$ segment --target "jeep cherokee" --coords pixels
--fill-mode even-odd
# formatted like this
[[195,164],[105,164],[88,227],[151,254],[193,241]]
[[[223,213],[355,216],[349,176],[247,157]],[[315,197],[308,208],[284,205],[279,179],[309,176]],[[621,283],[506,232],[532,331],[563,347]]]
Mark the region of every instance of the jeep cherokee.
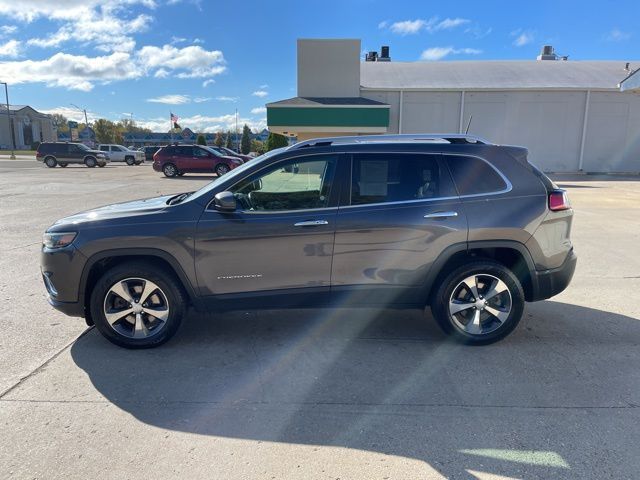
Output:
[[464,343],[485,344],[500,340],[515,328],[523,313],[524,303],[546,299],[564,290],[572,278],[576,263],[570,236],[573,213],[566,194],[528,161],[526,148],[494,145],[480,138],[463,135],[384,135],[312,139],[273,151],[239,167],[197,191],[113,205],[61,219],[45,232],[40,265],[50,304],[67,314],[84,318],[114,344],[130,348],[152,347],[168,340],[177,330],[189,305],[201,311],[274,307],[306,307],[326,304],[375,307],[430,308],[435,319],[445,332]]

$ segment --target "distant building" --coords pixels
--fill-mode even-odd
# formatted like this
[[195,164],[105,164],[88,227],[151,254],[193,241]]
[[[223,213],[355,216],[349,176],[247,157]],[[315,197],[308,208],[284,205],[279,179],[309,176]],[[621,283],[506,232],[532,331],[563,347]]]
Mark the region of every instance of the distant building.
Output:
[[[198,133],[194,132],[190,128],[185,128],[180,132],[172,134],[165,132],[157,132],[147,133],[139,132],[125,133],[124,140],[125,145],[137,147],[145,146],[166,145],[172,143],[183,143],[192,144],[196,143]],[[250,136],[252,140],[264,141],[268,138],[269,132],[266,128],[259,133],[251,133]],[[204,133],[207,144],[215,143],[216,133]],[[236,140],[236,136],[235,132],[231,132],[232,139],[235,145]],[[237,142],[240,142],[243,133],[238,132],[237,137]],[[226,131],[222,134],[226,137]]]
[[[39,112],[30,106],[22,105],[9,105],[9,115],[7,115],[7,106],[3,103],[0,107],[0,149],[10,149],[14,144],[16,149],[30,149],[35,142],[51,141],[55,141],[57,137],[56,130],[52,117],[46,114]],[[12,120],[9,124],[8,116]]]
[[299,39],[297,46],[297,97],[267,104],[267,125],[272,132],[298,136],[301,140],[316,137],[375,134],[464,133],[470,121],[469,133],[483,137],[495,143],[522,145],[530,149],[529,159],[547,172],[640,172],[640,61],[573,61],[556,55],[551,46],[545,46],[538,60],[402,62],[391,61],[388,47],[383,47],[380,57],[373,51],[361,62],[361,40]]

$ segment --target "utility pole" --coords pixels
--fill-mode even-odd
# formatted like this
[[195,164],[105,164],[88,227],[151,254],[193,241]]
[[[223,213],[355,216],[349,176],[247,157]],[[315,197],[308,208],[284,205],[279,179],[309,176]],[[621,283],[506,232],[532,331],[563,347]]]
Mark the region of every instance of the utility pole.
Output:
[[80,111],[81,111],[84,113],[85,121],[85,127],[88,128],[89,126],[87,118],[87,114],[86,109],[81,108],[76,105],[72,103],[69,104],[71,105]]
[[15,140],[14,129],[11,123],[11,118],[9,105],[8,90],[8,84],[5,82],[0,82],[0,84],[4,84],[5,88],[6,103],[9,134],[11,137],[11,142],[12,148],[11,152],[10,159],[15,159],[15,147],[16,149]]
[[235,112],[235,138],[236,148],[236,152],[239,152],[238,133],[238,111],[236,107]]

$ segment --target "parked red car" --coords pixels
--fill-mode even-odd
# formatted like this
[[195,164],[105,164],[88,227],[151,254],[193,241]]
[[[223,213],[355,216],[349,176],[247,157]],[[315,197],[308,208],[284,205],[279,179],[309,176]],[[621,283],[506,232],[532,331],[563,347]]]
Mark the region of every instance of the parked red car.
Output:
[[170,177],[181,176],[186,173],[215,173],[220,176],[243,164],[242,160],[236,157],[226,156],[208,147],[199,145],[170,145],[160,148],[153,156],[153,169],[159,172],[163,172],[165,176]]

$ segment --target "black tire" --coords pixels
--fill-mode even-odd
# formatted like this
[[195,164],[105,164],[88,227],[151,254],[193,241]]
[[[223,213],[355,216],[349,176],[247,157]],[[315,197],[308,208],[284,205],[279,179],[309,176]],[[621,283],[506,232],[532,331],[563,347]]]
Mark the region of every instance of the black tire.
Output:
[[171,178],[176,177],[180,173],[175,165],[171,163],[168,163],[163,166],[162,170],[165,176]]
[[44,159],[44,161],[45,165],[50,168],[55,168],[57,165],[58,164],[56,159],[54,157],[50,156],[49,156]]
[[106,165],[106,163],[98,163],[97,167],[98,166],[100,168],[104,168]]
[[[131,349],[138,349],[156,347],[166,342],[175,335],[187,311],[188,298],[182,286],[173,273],[145,262],[133,262],[117,266],[106,272],[95,284],[91,293],[89,305],[92,317],[96,327],[105,338],[118,346]],[[106,319],[105,308],[114,299],[114,294],[110,292],[111,288],[124,280],[140,278],[153,283],[161,290],[157,295],[166,299],[166,305],[168,309],[168,316],[164,322],[155,327],[159,329],[155,334],[151,323],[156,319],[147,316],[145,322],[145,329],[150,335],[143,338],[134,338],[123,333],[129,328],[133,331],[135,327],[130,323],[134,320],[129,317],[114,322],[113,328]],[[125,304],[123,308],[127,309],[126,302],[116,295],[115,299]],[[135,297],[136,293],[134,289],[129,291]]]
[[126,156],[125,159],[126,164],[130,166],[132,166],[135,164],[135,160],[134,157],[130,156]]
[[68,165],[67,163],[59,162],[58,165],[63,168],[67,167]]
[[183,172],[179,172],[178,175],[179,176],[181,177],[182,176],[186,173]]
[[86,157],[84,160],[85,165],[90,168],[94,168],[97,164],[97,162],[96,158],[89,156],[90,157]]
[[215,166],[215,172],[219,177],[229,172],[230,170],[229,166],[223,163],[221,163]]
[[143,160],[137,160],[139,161],[135,161],[135,165],[141,165],[143,162]]
[[[515,329],[523,314],[525,298],[521,283],[511,270],[496,261],[487,259],[473,261],[459,267],[447,274],[440,282],[431,299],[430,305],[433,316],[443,331],[459,342],[476,345],[483,345],[493,343],[505,337]],[[501,280],[509,292],[497,295],[488,301],[482,297],[484,293],[489,293],[491,284],[496,279]],[[471,301],[472,293],[470,289],[460,286],[464,280],[472,276],[479,276],[476,285],[478,296],[475,303]],[[481,305],[468,307],[455,314],[450,313],[450,301],[454,309],[458,303],[462,306],[471,305]],[[478,310],[479,320],[474,326],[472,319]],[[502,316],[507,315],[499,321],[497,316],[492,315],[489,310]],[[468,330],[476,330],[476,325],[479,325],[480,332],[469,332]],[[459,300],[467,295],[468,299]]]

